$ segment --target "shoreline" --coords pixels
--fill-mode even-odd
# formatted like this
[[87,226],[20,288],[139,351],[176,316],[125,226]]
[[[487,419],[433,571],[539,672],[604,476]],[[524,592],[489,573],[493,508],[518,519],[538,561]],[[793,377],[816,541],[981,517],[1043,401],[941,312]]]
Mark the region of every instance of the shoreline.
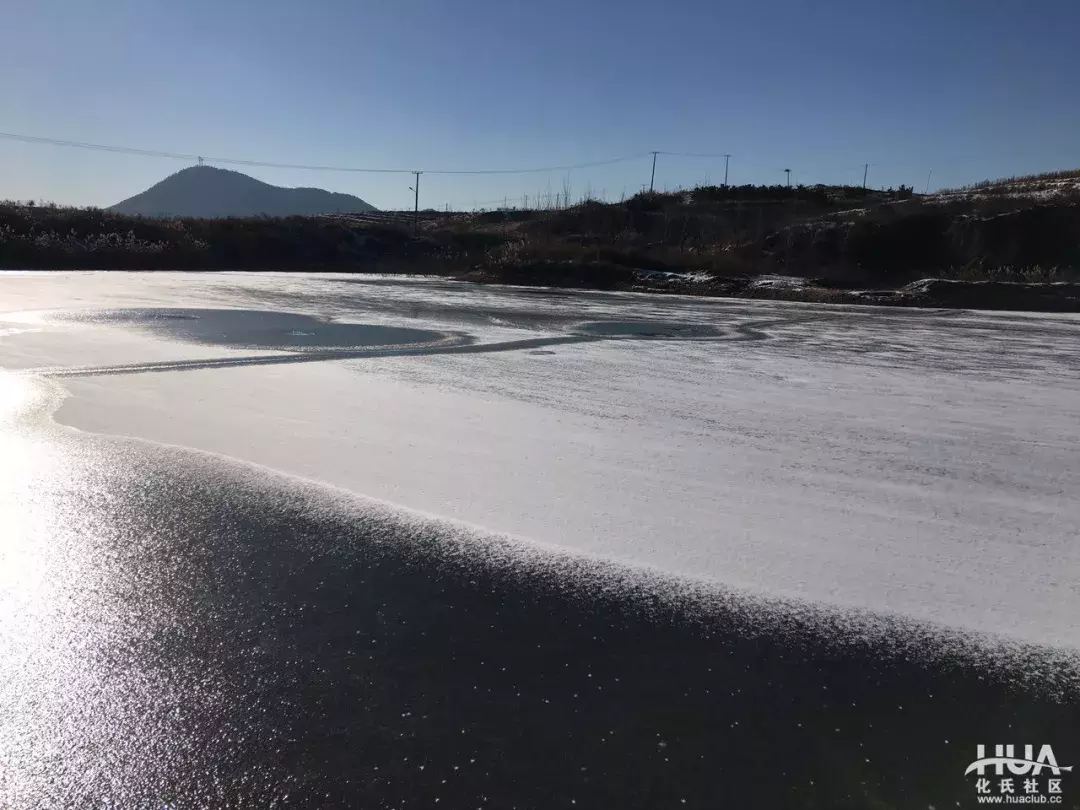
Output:
[[287,276],[296,278],[336,276],[361,280],[428,280],[474,285],[557,291],[561,293],[635,293],[657,297],[680,296],[703,299],[728,299],[736,301],[772,301],[833,306],[857,306],[873,308],[969,310],[974,311],[1061,314],[1080,314],[1080,282],[1029,283],[1013,281],[969,280],[929,277],[898,287],[863,288],[823,283],[811,277],[764,274],[751,276],[711,277],[679,272],[633,271],[628,279],[616,284],[590,282],[588,274],[576,279],[574,268],[559,269],[553,278],[517,267],[465,272],[392,272],[316,267],[303,270],[202,268],[198,269],[113,268],[57,269],[0,268],[0,277],[60,273],[176,274],[193,276],[242,274]]

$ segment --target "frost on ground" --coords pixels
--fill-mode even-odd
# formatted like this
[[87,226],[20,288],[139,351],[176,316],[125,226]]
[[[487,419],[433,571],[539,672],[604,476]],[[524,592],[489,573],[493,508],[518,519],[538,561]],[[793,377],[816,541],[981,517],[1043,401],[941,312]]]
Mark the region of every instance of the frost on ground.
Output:
[[56,416],[64,424],[99,433],[128,435],[227,455],[498,534],[768,596],[895,615],[1052,646],[1080,648],[1080,546],[1080,376],[1080,320],[1074,317],[825,307],[794,304],[546,291],[340,276],[45,274],[3,278],[6,310],[148,307],[223,308],[296,312],[344,322],[413,328],[459,336],[459,343],[431,350],[363,352],[283,364],[229,344],[191,344],[114,325],[18,316],[1,324],[0,365],[25,370],[86,367],[58,380],[71,394]]
[[1030,177],[1006,178],[966,188],[942,190],[927,196],[927,200],[940,203],[995,198],[1028,199],[1042,201],[1050,201],[1074,195],[1080,191],[1080,177],[1075,176],[1059,177],[1034,176]]
[[809,280],[805,278],[799,277],[766,274],[755,278],[750,282],[749,289],[802,289],[810,286]]

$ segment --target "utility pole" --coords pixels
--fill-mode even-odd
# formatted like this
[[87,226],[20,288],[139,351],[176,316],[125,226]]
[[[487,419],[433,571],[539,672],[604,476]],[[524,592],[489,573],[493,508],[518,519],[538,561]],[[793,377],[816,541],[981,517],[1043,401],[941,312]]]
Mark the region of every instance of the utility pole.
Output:
[[[789,273],[789,268],[791,255],[793,248],[793,234],[796,216],[796,195],[790,195],[791,201],[791,207],[790,218],[787,229],[787,243],[784,262],[785,274]],[[791,189],[791,182],[790,178],[791,168],[784,169],[787,176],[787,187]]]
[[415,175],[415,181],[414,186],[410,189],[414,191],[414,237],[418,231],[418,213],[419,209],[418,205],[419,191],[419,178],[422,173],[421,171],[415,171],[411,172]]
[[728,184],[729,168],[730,154],[725,154],[725,163],[724,186],[726,187]]
[[656,161],[658,153],[657,151],[652,151],[652,169],[649,189],[650,193],[653,192],[654,188]]
[[932,174],[932,168],[928,173],[924,194],[928,194],[929,187]]
[[869,164],[865,162],[864,167],[864,174],[863,178],[862,187],[865,190],[867,187],[867,179]]

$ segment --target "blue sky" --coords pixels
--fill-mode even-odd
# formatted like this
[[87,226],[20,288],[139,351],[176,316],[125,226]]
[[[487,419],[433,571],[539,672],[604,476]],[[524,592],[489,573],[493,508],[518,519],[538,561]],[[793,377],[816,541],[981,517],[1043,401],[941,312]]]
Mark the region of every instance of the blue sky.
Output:
[[[512,168],[574,164],[648,152],[732,153],[731,182],[781,182],[788,166],[796,182],[861,182],[863,163],[870,162],[870,184],[924,184],[933,169],[932,188],[1002,175],[1080,166],[1080,106],[1078,100],[1080,5],[1073,0],[854,2],[671,0],[667,3],[601,0],[522,2],[515,0],[169,0],[7,0],[0,32],[0,131],[158,150],[287,163],[432,169]],[[186,166],[185,162],[0,141],[0,197],[109,205]],[[555,192],[632,194],[649,181],[649,158],[604,167],[533,175],[425,176],[421,182],[421,207],[463,206]],[[242,169],[272,184],[317,186],[359,195],[381,208],[411,207],[410,176]],[[656,174],[660,189],[723,180],[723,159],[660,156]]]

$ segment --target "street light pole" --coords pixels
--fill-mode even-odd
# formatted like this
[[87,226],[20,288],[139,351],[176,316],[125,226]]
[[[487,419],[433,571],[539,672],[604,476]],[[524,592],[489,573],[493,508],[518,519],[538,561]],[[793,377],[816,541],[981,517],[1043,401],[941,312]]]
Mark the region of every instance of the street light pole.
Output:
[[[789,272],[790,258],[793,246],[792,241],[795,218],[795,211],[796,195],[791,195],[791,211],[790,220],[787,229],[787,245],[784,262],[785,274]],[[791,168],[785,168],[787,189],[791,189]]]
[[419,191],[419,178],[422,173],[421,171],[414,171],[415,179],[414,187],[412,189],[414,192],[414,237],[418,231],[418,213],[419,209],[418,205]]

